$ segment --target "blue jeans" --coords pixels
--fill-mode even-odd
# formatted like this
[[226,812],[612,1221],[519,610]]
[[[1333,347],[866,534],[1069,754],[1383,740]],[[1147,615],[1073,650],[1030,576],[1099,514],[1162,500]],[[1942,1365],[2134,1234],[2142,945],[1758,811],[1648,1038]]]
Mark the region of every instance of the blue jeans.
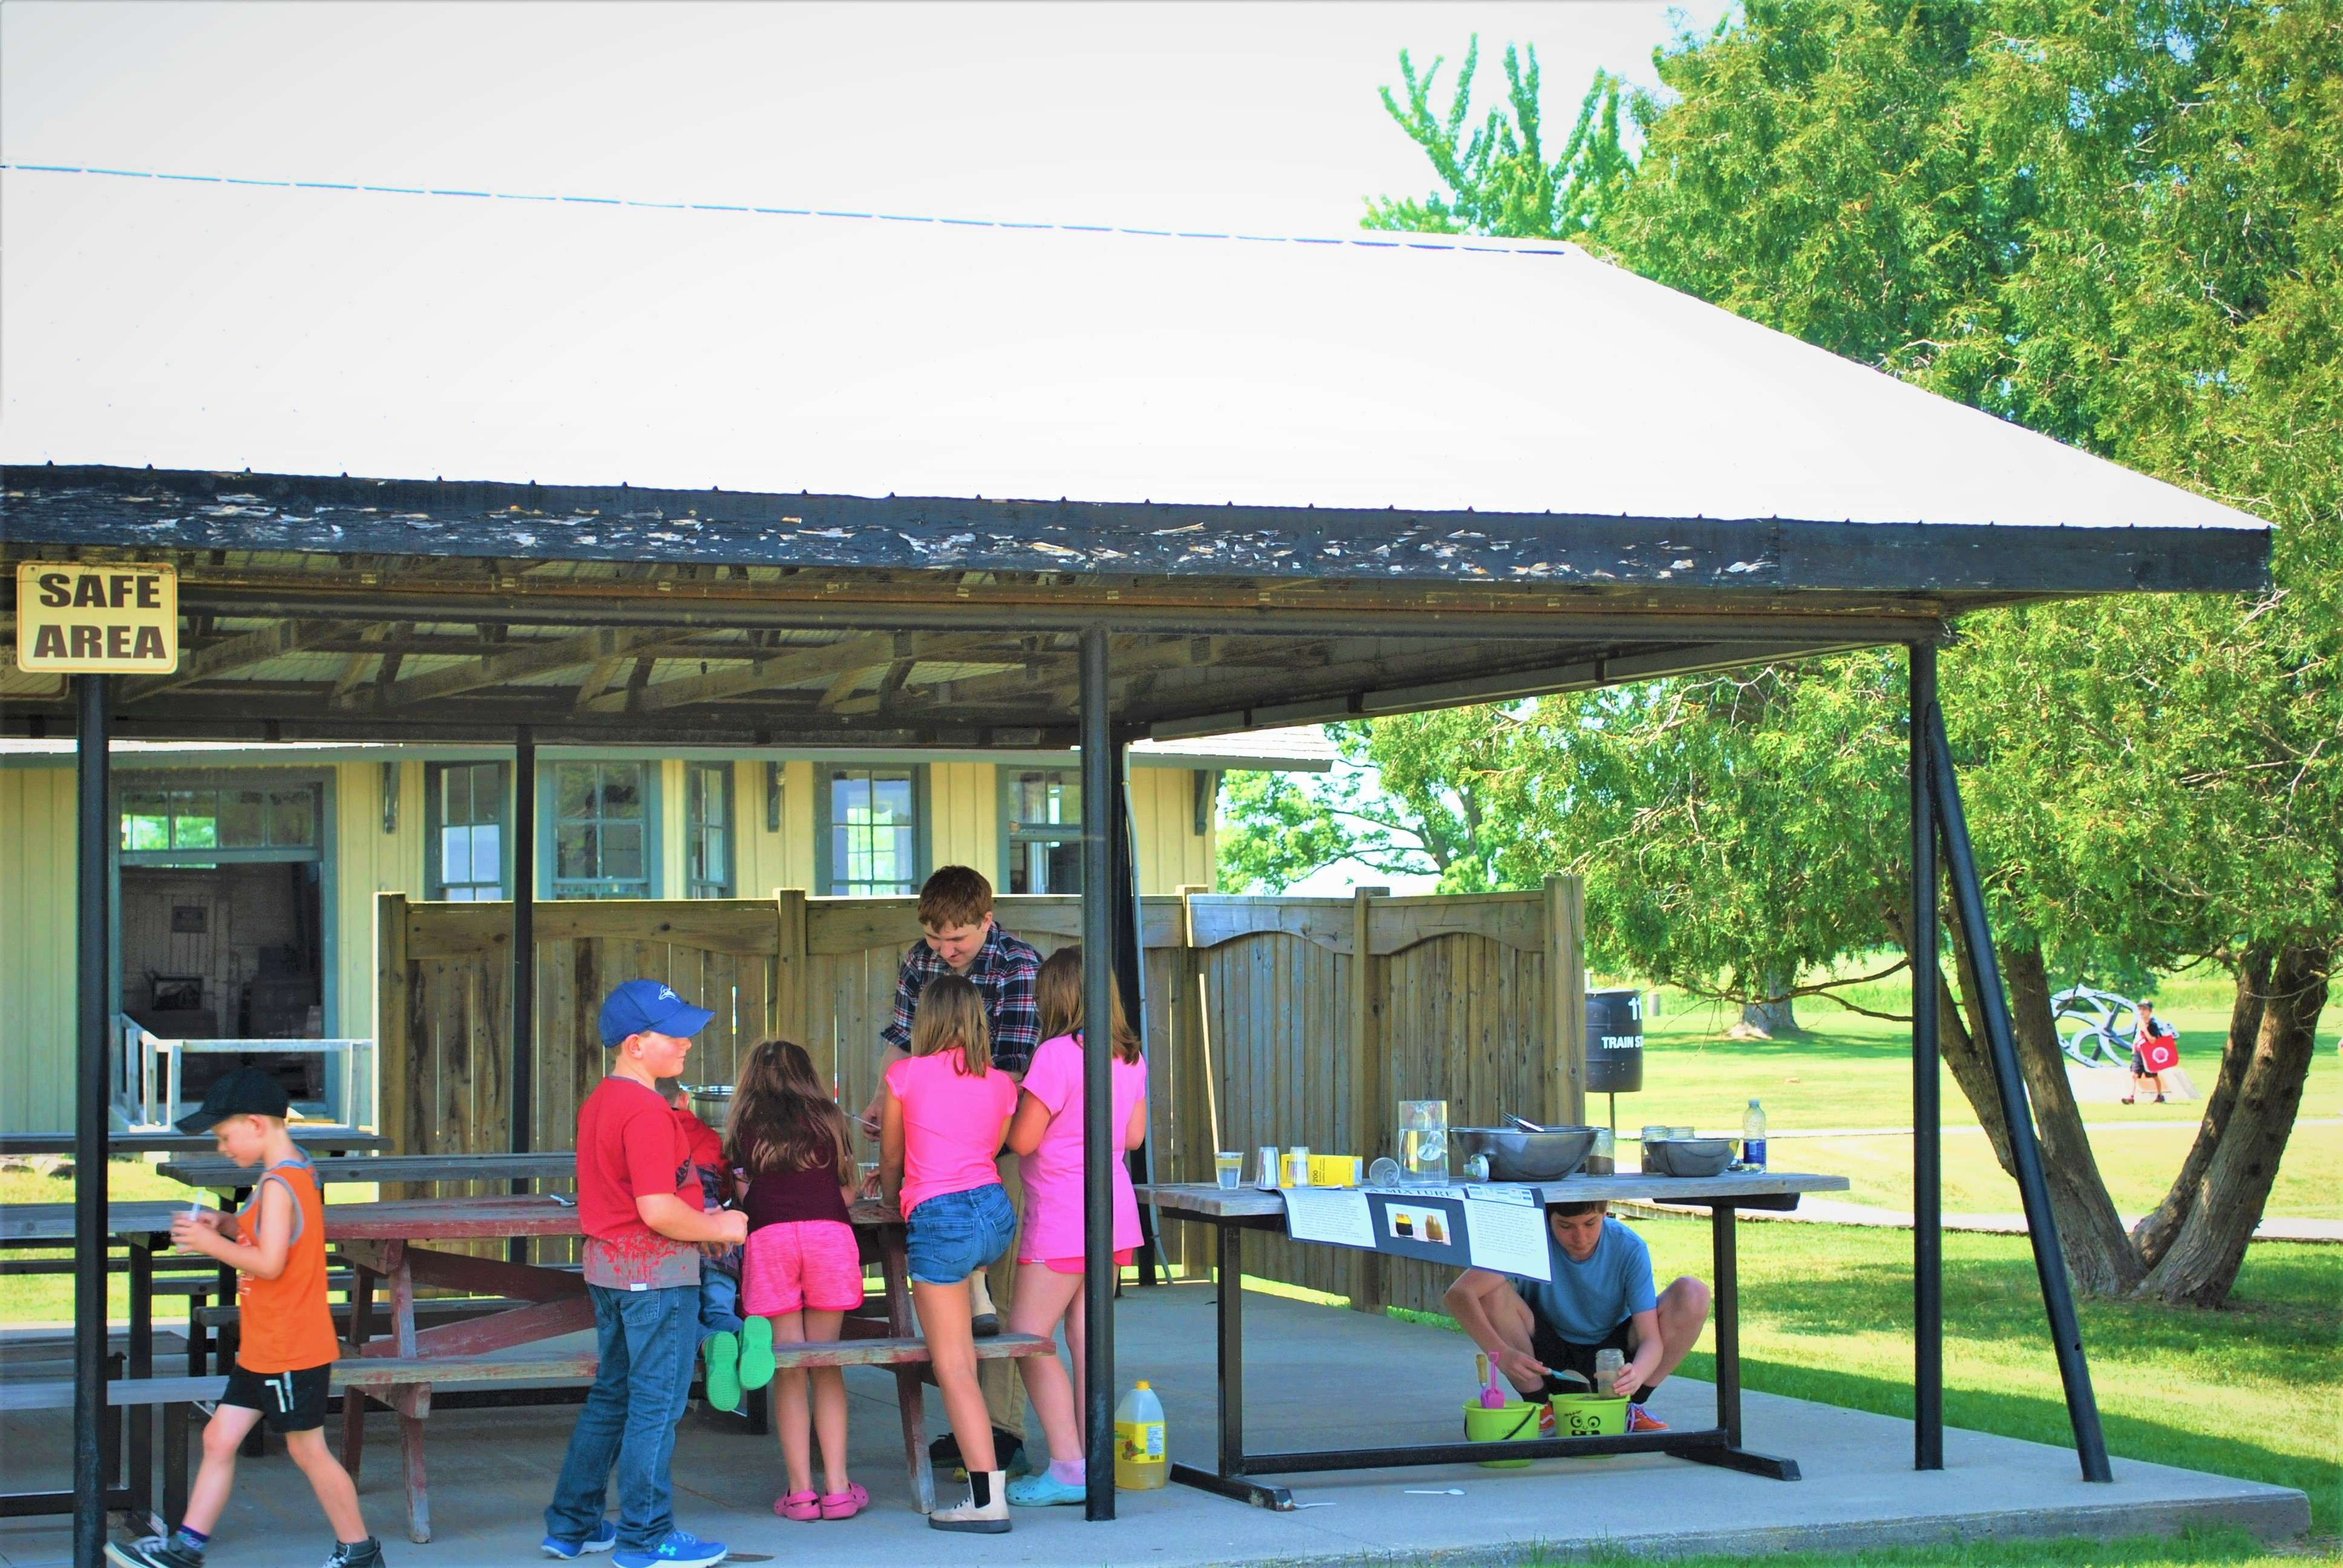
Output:
[[908,1268],[913,1281],[933,1284],[957,1284],[986,1267],[1007,1249],[1016,1235],[1017,1215],[1001,1183],[996,1181],[966,1191],[938,1195],[920,1201],[907,1221]]
[[552,1503],[545,1512],[547,1533],[566,1542],[582,1541],[602,1520],[610,1473],[616,1463],[619,1505],[618,1551],[653,1551],[672,1531],[670,1462],[679,1422],[686,1408],[699,1333],[699,1288],[694,1285],[638,1291],[588,1285],[598,1333],[598,1372],[572,1432]]
[[703,1342],[717,1332],[739,1332],[743,1325],[739,1311],[740,1284],[739,1279],[703,1261],[699,1292],[698,1342]]

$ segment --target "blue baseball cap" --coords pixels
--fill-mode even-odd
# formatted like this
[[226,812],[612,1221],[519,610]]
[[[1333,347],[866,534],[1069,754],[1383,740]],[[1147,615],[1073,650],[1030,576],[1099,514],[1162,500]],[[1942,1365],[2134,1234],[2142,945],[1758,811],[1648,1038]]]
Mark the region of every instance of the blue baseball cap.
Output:
[[618,986],[605,1001],[599,1012],[599,1029],[605,1047],[615,1048],[631,1035],[649,1031],[679,1038],[692,1036],[712,1020],[714,1013],[684,1001],[669,985],[649,979],[637,979]]

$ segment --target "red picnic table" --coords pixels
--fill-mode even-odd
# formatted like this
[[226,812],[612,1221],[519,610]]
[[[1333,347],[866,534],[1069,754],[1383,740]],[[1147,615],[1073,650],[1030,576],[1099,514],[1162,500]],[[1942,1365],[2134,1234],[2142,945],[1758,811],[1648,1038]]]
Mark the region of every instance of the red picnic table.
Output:
[[[342,1458],[355,1479],[361,1462],[366,1396],[370,1394],[400,1415],[410,1539],[429,1540],[429,1509],[422,1433],[435,1385],[543,1387],[596,1375],[596,1352],[511,1354],[594,1326],[585,1282],[574,1269],[522,1263],[441,1250],[423,1243],[581,1235],[575,1203],[558,1196],[447,1198],[325,1206],[326,1240],[353,1263],[351,1341],[336,1379],[345,1389]],[[776,1347],[782,1366],[886,1365],[896,1377],[908,1475],[915,1505],[923,1514],[933,1507],[921,1390],[927,1354],[913,1321],[901,1218],[884,1200],[868,1197],[851,1208],[865,1261],[877,1261],[883,1278],[883,1312],[850,1315],[840,1342],[797,1349]],[[415,1292],[419,1285],[502,1298],[518,1303],[468,1319],[417,1328]],[[977,1342],[982,1359],[1054,1353],[1053,1341],[1007,1333]],[[383,1338],[371,1337],[376,1282],[387,1283],[389,1322]]]

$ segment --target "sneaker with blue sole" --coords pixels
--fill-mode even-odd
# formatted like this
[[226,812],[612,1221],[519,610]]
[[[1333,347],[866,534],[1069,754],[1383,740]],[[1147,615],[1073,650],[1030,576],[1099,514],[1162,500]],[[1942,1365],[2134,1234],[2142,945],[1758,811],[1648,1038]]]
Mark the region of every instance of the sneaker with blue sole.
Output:
[[563,1560],[573,1560],[586,1554],[611,1552],[617,1543],[617,1526],[607,1519],[598,1523],[591,1533],[581,1541],[566,1541],[548,1534],[541,1543],[542,1553],[547,1557]]
[[680,1529],[673,1530],[657,1547],[648,1551],[617,1551],[612,1561],[616,1568],[710,1568],[725,1560],[729,1549],[723,1543],[701,1540]]

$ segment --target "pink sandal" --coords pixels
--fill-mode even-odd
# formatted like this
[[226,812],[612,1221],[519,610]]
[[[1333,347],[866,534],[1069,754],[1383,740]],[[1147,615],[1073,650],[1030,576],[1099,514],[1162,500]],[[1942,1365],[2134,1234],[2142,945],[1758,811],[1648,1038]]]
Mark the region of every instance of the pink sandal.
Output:
[[853,1517],[868,1505],[870,1498],[862,1484],[850,1483],[845,1492],[823,1495],[819,1501],[820,1517],[824,1520],[842,1520]]
[[786,1519],[798,1522],[813,1522],[823,1517],[822,1501],[815,1491],[809,1489],[802,1492],[787,1494],[778,1499],[773,1505],[775,1513]]

